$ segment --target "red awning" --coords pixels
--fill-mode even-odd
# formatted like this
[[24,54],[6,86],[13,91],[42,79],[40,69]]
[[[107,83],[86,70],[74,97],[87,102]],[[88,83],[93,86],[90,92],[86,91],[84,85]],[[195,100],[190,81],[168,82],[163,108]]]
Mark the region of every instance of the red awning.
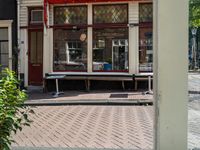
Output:
[[131,1],[145,1],[143,0],[47,0],[49,4],[58,4],[73,3],[86,3],[101,2],[116,2]]

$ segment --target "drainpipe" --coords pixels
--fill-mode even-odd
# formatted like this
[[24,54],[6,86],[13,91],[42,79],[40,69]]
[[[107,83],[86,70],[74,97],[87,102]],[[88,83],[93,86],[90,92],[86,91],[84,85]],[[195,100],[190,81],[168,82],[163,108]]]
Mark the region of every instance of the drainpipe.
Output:
[[18,42],[18,69],[17,67],[18,74],[18,78],[20,81],[21,67],[21,41],[20,26],[20,1],[22,0],[17,0],[17,28]]

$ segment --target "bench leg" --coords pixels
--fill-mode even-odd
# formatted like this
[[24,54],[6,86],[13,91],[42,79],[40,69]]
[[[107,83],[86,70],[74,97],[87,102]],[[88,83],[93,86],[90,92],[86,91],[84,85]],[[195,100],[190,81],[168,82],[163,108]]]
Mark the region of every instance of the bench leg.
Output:
[[122,87],[124,91],[125,89],[125,84],[123,80],[122,81]]
[[89,93],[90,89],[90,80],[85,80],[86,89]]
[[46,79],[43,79],[43,93],[46,93],[47,92],[46,85]]
[[135,87],[134,88],[136,92],[138,85],[138,83],[135,79],[134,85],[135,83]]

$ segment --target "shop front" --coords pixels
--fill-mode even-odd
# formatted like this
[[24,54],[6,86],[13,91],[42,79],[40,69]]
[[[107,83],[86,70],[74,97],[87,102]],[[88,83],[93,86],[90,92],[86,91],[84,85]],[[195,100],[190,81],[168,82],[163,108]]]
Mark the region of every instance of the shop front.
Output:
[[21,8],[19,13],[20,19],[21,49],[22,47],[21,60],[21,73],[24,74],[25,80],[25,86],[32,85],[41,85],[43,77],[48,73],[61,74],[68,73],[85,74],[89,73],[102,74],[134,74],[142,72],[152,72],[153,51],[152,46],[152,1],[116,1],[108,2],[104,0],[98,1],[76,1],[54,0],[46,0],[42,2],[38,0],[30,1],[26,0],[22,0],[20,6]]

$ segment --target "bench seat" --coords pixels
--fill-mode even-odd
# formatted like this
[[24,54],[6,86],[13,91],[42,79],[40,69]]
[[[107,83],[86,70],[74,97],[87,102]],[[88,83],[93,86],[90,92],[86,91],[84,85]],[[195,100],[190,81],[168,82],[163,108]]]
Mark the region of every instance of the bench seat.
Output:
[[120,81],[122,82],[122,86],[123,90],[125,90],[125,86],[124,82],[127,81],[134,81],[134,76],[133,74],[125,73],[95,73],[77,72],[70,73],[66,72],[68,73],[52,73],[46,74],[45,78],[44,79],[44,89],[46,92],[46,80],[57,80],[55,79],[64,80],[84,80],[85,82],[85,86],[87,91],[91,90],[90,89],[90,81],[92,80],[109,81]]

